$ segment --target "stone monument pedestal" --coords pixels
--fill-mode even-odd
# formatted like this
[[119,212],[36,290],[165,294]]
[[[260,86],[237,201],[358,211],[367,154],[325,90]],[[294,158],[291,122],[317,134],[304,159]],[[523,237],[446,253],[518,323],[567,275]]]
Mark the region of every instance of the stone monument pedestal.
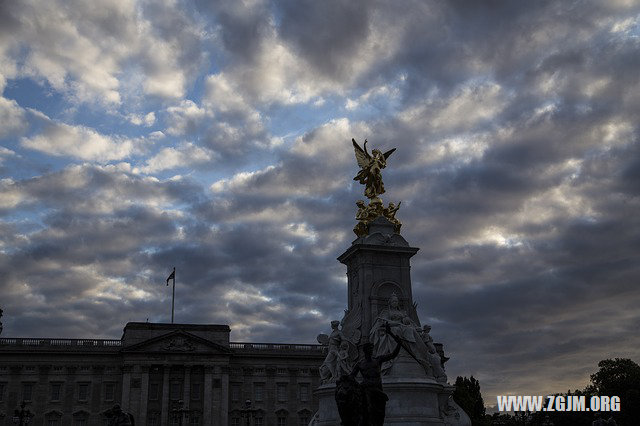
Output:
[[[383,380],[383,388],[389,399],[386,406],[385,426],[454,426],[471,425],[470,419],[464,411],[457,406],[450,397],[455,388],[445,383],[440,383],[428,378],[385,378]],[[335,383],[328,383],[320,386],[315,392],[319,401],[318,416],[314,426],[340,426],[341,422],[335,400]]]
[[[402,348],[388,374],[382,377],[383,389],[389,399],[386,406],[385,426],[455,426],[472,425],[468,415],[450,398],[456,387],[444,382],[439,382],[426,376],[421,366],[417,364],[405,350]],[[315,392],[319,401],[317,421],[313,426],[340,426],[341,422],[335,399],[335,383],[328,383],[320,386]]]

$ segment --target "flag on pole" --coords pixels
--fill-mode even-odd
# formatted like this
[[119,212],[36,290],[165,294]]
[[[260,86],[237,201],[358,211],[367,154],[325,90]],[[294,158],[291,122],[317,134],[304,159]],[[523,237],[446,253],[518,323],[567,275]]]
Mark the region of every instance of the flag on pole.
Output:
[[175,267],[174,267],[172,272],[166,280],[166,285],[168,286],[170,280],[174,280],[175,283]]

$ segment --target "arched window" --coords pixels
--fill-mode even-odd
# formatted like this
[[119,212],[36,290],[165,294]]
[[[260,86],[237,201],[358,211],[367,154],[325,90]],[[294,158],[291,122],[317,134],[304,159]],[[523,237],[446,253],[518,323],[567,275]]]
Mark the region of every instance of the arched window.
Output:
[[62,424],[61,420],[63,413],[57,410],[52,410],[50,411],[45,413],[45,421],[44,425],[47,426],[61,426]]
[[197,426],[201,425],[201,413],[197,411],[192,411],[189,415],[189,425],[192,426]]
[[276,426],[287,426],[288,424],[288,414],[287,410],[283,409],[279,409],[281,410],[276,411]]
[[89,420],[90,414],[88,411],[82,410],[80,410],[73,413],[73,426],[86,426],[89,424]]
[[240,411],[236,409],[230,412],[230,426],[241,426],[242,423],[241,420],[242,419]]
[[260,409],[256,409],[255,412],[253,420],[253,426],[264,426],[266,425],[265,418],[265,414],[264,410]]
[[160,413],[156,411],[152,411],[147,413],[147,426],[160,426]]
[[312,415],[311,411],[307,409],[303,409],[298,412],[298,425],[301,426],[308,426],[309,423]]

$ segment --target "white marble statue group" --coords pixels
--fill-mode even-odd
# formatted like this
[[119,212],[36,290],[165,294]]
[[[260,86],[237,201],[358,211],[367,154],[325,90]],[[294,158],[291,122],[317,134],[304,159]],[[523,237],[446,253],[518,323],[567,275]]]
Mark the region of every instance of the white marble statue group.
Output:
[[[446,382],[447,378],[442,365],[441,355],[437,352],[430,333],[431,328],[428,324],[421,328],[399,307],[399,300],[395,293],[389,297],[388,305],[373,322],[369,335],[369,342],[374,345],[374,356],[380,356],[392,353],[396,345],[396,341],[384,331],[388,323],[392,333],[400,338],[402,348],[424,369],[426,375],[440,382]],[[343,375],[351,373],[359,358],[357,348],[360,338],[360,332],[347,325],[350,316],[348,311],[343,321],[331,321],[332,330],[329,336],[322,334],[318,336],[318,341],[328,346],[327,355],[320,368],[320,375],[323,383],[334,382]],[[382,364],[381,371],[383,375],[390,374],[395,359]]]

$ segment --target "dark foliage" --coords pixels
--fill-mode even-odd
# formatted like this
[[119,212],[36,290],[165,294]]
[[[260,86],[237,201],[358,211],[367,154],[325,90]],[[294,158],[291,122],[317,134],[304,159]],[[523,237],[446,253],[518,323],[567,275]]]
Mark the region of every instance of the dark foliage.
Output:
[[594,394],[612,396],[616,395],[620,397],[620,412],[614,413],[614,417],[619,425],[640,425],[640,366],[631,360],[622,358],[601,360],[598,364],[599,369],[596,373],[591,375],[591,384],[587,389]]
[[454,392],[453,397],[457,404],[468,414],[472,421],[473,425],[483,425],[488,424],[485,420],[485,408],[480,389],[480,383],[472,376],[469,378],[458,376],[455,383],[456,389]]

